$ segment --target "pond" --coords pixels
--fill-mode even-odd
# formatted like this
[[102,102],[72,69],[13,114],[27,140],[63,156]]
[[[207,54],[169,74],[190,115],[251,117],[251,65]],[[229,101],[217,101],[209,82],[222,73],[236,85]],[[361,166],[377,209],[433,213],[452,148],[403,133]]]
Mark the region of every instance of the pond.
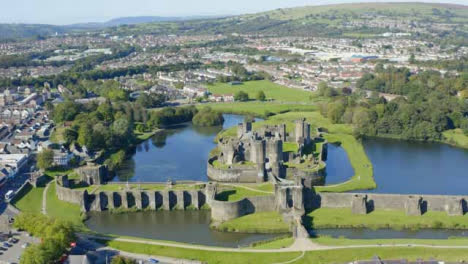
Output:
[[163,240],[212,246],[230,247],[247,246],[254,242],[263,240],[272,239],[280,235],[276,234],[252,234],[221,232],[213,230],[209,228],[211,213],[208,209],[198,211],[169,211],[141,212],[117,214],[107,213],[109,212],[92,213],[89,218],[85,223],[90,229],[99,233],[138,237],[150,239]]
[[374,171],[374,177],[377,184],[377,188],[369,192],[384,193],[415,194],[465,195],[467,194],[466,187],[468,184],[468,150],[459,149],[448,145],[436,143],[427,143],[385,139],[368,139],[363,142],[365,150],[373,165]]
[[340,146],[336,144],[328,144],[328,151],[326,163],[327,164],[325,172],[326,172],[326,179],[325,177],[326,184],[335,184],[343,182],[348,180],[354,175],[354,171],[352,167],[347,154],[345,150]]
[[224,114],[225,121],[223,126],[209,127],[197,127],[187,123],[171,127],[157,134],[150,139],[137,146],[135,153],[131,159],[126,160],[122,167],[116,173],[118,177],[114,177],[114,181],[145,182],[165,182],[169,179],[176,180],[207,181],[206,170],[209,153],[216,145],[213,140],[221,130],[234,126],[243,121],[244,117],[239,115],[232,115]]

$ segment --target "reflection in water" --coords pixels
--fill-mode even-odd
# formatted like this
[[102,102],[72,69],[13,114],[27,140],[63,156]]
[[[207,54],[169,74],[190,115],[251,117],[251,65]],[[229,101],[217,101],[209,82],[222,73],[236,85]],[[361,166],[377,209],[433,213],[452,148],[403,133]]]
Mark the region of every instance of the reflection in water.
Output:
[[354,172],[346,152],[342,147],[336,144],[332,144],[328,143],[328,151],[326,163],[326,179],[325,177],[326,184],[335,184],[343,182],[349,180],[353,176]]
[[271,239],[279,235],[277,234],[250,234],[219,232],[210,229],[209,225],[211,216],[210,211],[204,210],[199,211],[169,211],[143,212],[120,214],[113,214],[104,212],[98,213],[92,213],[90,219],[86,221],[86,225],[92,230],[102,233],[113,234],[125,236],[133,236],[151,239],[166,240],[187,243],[193,243],[212,246],[234,247],[241,246],[246,246],[256,241]]
[[151,139],[144,142],[135,148],[132,158],[125,161],[121,168],[116,172],[117,176],[113,181],[148,182],[164,182],[168,180],[188,180],[207,181],[206,169],[209,152],[215,147],[214,138],[223,128],[227,128],[238,124],[243,121],[243,116],[235,115],[224,115],[225,121],[223,127],[219,126],[215,127],[197,127],[189,123],[169,127],[169,128],[154,135]]

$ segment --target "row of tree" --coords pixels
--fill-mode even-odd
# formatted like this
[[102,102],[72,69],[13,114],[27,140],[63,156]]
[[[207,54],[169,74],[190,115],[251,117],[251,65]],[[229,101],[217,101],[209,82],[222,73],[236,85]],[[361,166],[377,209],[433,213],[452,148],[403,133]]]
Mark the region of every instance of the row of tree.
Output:
[[56,219],[53,219],[41,214],[36,214],[22,213],[15,218],[14,226],[20,230],[24,230],[36,237],[40,237],[42,243],[30,245],[23,253],[20,260],[22,264],[32,264],[55,263],[70,246],[70,243],[76,241],[75,231],[73,226],[71,223]]
[[[468,104],[465,100],[451,94],[452,86],[441,89],[443,87],[427,85],[427,82],[422,82],[420,86],[412,87],[418,91],[410,90],[406,92],[408,96],[401,96],[391,101],[386,100],[375,92],[368,99],[365,93],[356,93],[346,96],[347,94],[328,87],[322,87],[322,91],[332,91],[327,94],[335,98],[331,103],[321,105],[321,113],[330,118],[332,122],[354,124],[356,135],[361,136],[390,136],[405,139],[429,141],[435,141],[443,139],[442,132],[451,129],[462,128],[468,136]],[[427,78],[431,80],[439,80],[438,76],[431,72],[425,72],[413,75],[404,70],[396,70],[391,68],[385,73],[379,73],[383,76],[403,76],[411,82],[418,82]],[[445,77],[439,83],[451,83],[455,78]],[[358,83],[366,83],[367,78],[365,75]]]

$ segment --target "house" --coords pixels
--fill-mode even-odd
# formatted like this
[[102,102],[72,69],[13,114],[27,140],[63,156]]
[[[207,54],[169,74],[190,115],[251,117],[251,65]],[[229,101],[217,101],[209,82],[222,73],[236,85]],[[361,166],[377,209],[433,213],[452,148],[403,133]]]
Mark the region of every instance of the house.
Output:
[[63,148],[62,148],[58,150],[53,150],[54,154],[53,160],[53,164],[56,166],[60,166],[67,167],[74,156],[74,155],[67,150]]

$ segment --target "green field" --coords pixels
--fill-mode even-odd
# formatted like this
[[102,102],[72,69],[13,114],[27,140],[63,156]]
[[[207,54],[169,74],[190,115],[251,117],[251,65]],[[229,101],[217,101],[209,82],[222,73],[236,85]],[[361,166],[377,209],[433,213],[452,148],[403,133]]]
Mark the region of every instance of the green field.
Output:
[[468,246],[468,238],[454,237],[446,239],[356,239],[338,238],[334,238],[323,236],[324,237],[313,238],[312,241],[318,243],[322,245],[337,246],[360,245],[402,245],[406,244],[421,245],[427,245],[450,246]]
[[345,263],[357,260],[369,260],[377,255],[384,259],[401,259],[416,260],[422,258],[427,259],[431,258],[448,261],[455,261],[468,260],[468,251],[465,249],[460,249],[408,247],[398,247],[378,248],[374,247],[368,248],[356,248],[329,250],[308,251],[302,256],[301,252],[252,253],[244,252],[234,252],[212,251],[189,249],[184,249],[176,247],[161,246],[138,243],[115,241],[110,240],[108,241],[100,241],[113,248],[124,251],[157,256],[164,256],[202,261],[209,264],[214,263],[238,264],[239,263],[266,264],[286,262],[298,258],[294,263],[312,263],[316,264],[339,263]]
[[79,205],[73,204],[59,200],[56,194],[56,187],[54,182],[50,184],[50,185],[47,191],[46,198],[47,199],[46,206],[47,215],[52,217],[70,221],[80,226],[83,226],[81,215],[81,210]]
[[231,232],[252,233],[289,233],[289,226],[284,222],[283,218],[280,213],[276,212],[261,212],[257,213],[251,214],[221,223],[217,228],[218,230],[223,231]]
[[330,143],[340,143],[341,145],[347,153],[350,162],[354,170],[354,174],[351,179],[343,183],[334,185],[324,186],[317,186],[315,190],[326,192],[343,192],[353,190],[373,189],[377,187],[373,177],[373,167],[361,143],[356,140],[352,135],[344,134],[327,134],[323,137]]
[[23,188],[23,192],[19,193],[11,203],[14,206],[23,212],[32,213],[40,213],[42,208],[43,195],[44,187],[35,188],[29,184]]
[[273,189],[273,185],[269,183],[265,184],[259,185],[258,186],[252,185],[248,185],[248,189],[246,188],[242,188],[242,185],[235,186],[231,185],[224,185],[226,186],[221,185],[221,187],[218,192],[216,196],[216,200],[223,201],[238,201],[243,199],[247,197],[260,196],[264,196],[273,195],[274,193]]
[[277,249],[290,247],[294,242],[294,238],[289,236],[287,237],[282,237],[268,241],[261,241],[253,244],[251,248],[260,249]]
[[240,85],[232,85],[228,83],[218,83],[210,85],[207,85],[208,90],[213,94],[234,94],[239,91],[243,91],[248,93],[250,99],[254,99],[259,91],[263,91],[265,93],[267,100],[281,101],[286,102],[312,102],[316,101],[317,95],[311,92],[306,91],[298,89],[291,88],[273,83],[273,82],[265,80],[260,81],[251,81],[245,82]]
[[452,130],[448,130],[443,132],[443,136],[446,138],[444,142],[455,146],[464,148],[468,148],[468,136],[465,135],[461,129],[456,129]]
[[402,229],[439,228],[454,229],[468,229],[468,215],[460,216],[449,216],[444,212],[439,212],[431,211],[427,212],[421,216],[408,216],[404,211],[390,210],[376,210],[366,215],[353,214],[350,208],[320,208],[308,214],[309,224],[315,228],[364,228],[379,229],[383,228]]
[[252,115],[264,118],[268,118],[268,115],[289,112],[299,112],[316,111],[317,107],[312,104],[293,104],[274,102],[262,102],[255,101],[251,102],[244,102],[222,103],[212,103],[204,104],[197,107],[202,108],[208,106],[215,110],[225,113],[232,114],[248,115]]

